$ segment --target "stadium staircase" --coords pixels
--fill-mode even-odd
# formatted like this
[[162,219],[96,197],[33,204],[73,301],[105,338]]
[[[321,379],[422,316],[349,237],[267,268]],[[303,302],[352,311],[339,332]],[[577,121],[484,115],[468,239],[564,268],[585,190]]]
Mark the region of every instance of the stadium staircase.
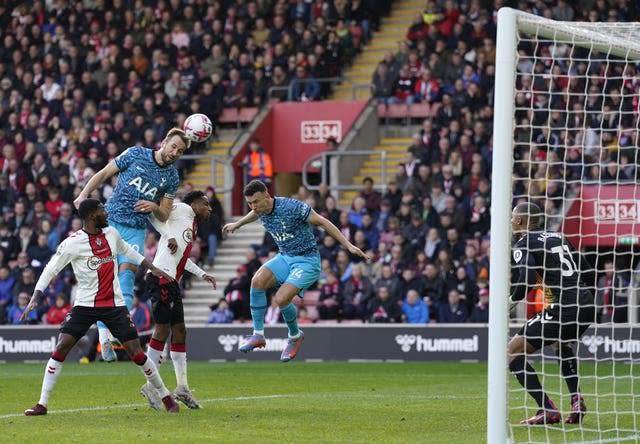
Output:
[[[224,166],[220,163],[216,163],[215,168],[215,183],[211,183],[211,171],[212,167],[210,157],[196,160],[194,169],[192,169],[183,182],[191,182],[195,190],[204,190],[211,185],[218,189],[224,188]],[[211,143],[206,151],[198,154],[213,155],[223,160],[227,159],[229,149],[232,145],[237,133],[235,130],[220,130],[220,137]]]
[[[251,244],[261,244],[264,233],[261,224],[254,223],[244,227],[236,233],[227,237],[218,248],[217,257],[213,268],[205,270],[213,274],[217,281],[218,289],[214,291],[209,284],[195,277],[191,278],[191,287],[185,291],[184,305],[185,315],[185,322],[189,325],[202,325],[206,323],[210,311],[209,306],[223,297],[223,291],[230,279],[236,276],[236,266],[246,262],[246,252]],[[203,190],[212,185],[217,189],[224,188],[224,168],[222,164],[216,162],[214,183],[211,183],[211,162],[209,158],[197,159],[194,169],[187,176],[183,181],[192,183],[194,189]],[[221,159],[227,159],[229,149],[232,145],[238,133],[236,129],[220,129],[218,139],[210,143],[208,150],[202,154],[214,155]],[[227,223],[234,220],[227,218]]]
[[[404,159],[408,148],[412,142],[411,137],[383,137],[374,149],[377,152],[386,151],[386,155],[387,159],[385,173],[386,183],[395,175],[395,171],[396,165]],[[353,184],[361,188],[363,178],[369,176],[374,180],[374,184],[379,185],[383,184],[382,175],[383,165],[379,155],[370,155],[364,162],[358,174],[353,177]],[[359,195],[359,191],[347,191],[341,194],[339,201],[339,206],[345,208],[349,208],[354,198]]]
[[[411,24],[414,14],[424,9],[425,0],[397,0],[392,7],[390,16],[382,19],[381,26],[367,46],[363,47],[363,51],[356,56],[351,67],[342,74],[351,81],[344,82],[336,87],[332,96],[333,99],[344,100],[351,100],[353,96],[352,85],[370,84],[377,64],[382,60],[385,53],[390,50],[396,52],[398,48],[398,42],[405,40],[407,31]],[[357,94],[355,98],[364,98],[364,94]]]
[[[216,278],[218,288],[213,290],[210,284],[195,277],[191,277],[191,287],[186,290],[184,300],[185,321],[187,325],[193,326],[206,324],[210,311],[209,306],[222,298],[224,289],[230,280],[236,276],[236,270],[237,266],[246,262],[246,254],[251,244],[261,244],[264,234],[264,230],[261,223],[253,223],[243,227],[239,230],[225,238],[218,249],[214,267],[205,270]],[[232,222],[238,218],[227,219],[227,222]]]

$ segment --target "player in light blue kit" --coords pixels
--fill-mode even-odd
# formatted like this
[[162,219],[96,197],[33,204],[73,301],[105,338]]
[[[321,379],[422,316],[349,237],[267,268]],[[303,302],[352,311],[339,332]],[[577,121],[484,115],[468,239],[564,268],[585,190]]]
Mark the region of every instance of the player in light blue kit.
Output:
[[[113,193],[106,205],[106,209],[109,215],[109,225],[117,229],[123,239],[137,251],[143,254],[148,214],[153,213],[157,219],[164,222],[168,219],[173,205],[173,199],[179,185],[179,174],[174,164],[190,146],[190,140],[180,128],[171,128],[157,150],[136,146],[128,148],[92,177],[74,202],[75,208],[103,183],[113,175],[118,174],[118,181]],[[127,307],[131,310],[137,266],[124,256],[118,256],[119,281]],[[99,322],[98,328],[103,360],[112,362],[116,357],[105,325]]]
[[253,323],[253,334],[240,347],[240,351],[245,352],[266,346],[264,334],[264,318],[267,305],[266,291],[270,288],[281,285],[274,296],[288,328],[288,342],[279,359],[283,362],[288,362],[296,356],[304,339],[304,334],[297,326],[297,309],[291,302],[296,295],[303,296],[304,291],[316,282],[321,270],[321,262],[317,242],[313,234],[311,225],[321,227],[347,249],[349,253],[370,260],[369,256],[347,240],[338,228],[325,218],[319,215],[307,204],[295,199],[270,196],[265,183],[254,179],[245,186],[243,194],[251,211],[235,223],[226,224],[222,231],[232,233],[244,225],[260,219],[264,227],[272,236],[279,248],[279,253],[263,265],[252,278],[250,293],[250,306]]

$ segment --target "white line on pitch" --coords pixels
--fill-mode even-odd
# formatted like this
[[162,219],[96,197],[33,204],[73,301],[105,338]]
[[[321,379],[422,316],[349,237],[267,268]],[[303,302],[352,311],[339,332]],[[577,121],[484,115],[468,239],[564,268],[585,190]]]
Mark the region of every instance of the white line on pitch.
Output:
[[634,435],[628,435],[630,436],[611,438],[602,440],[586,441],[581,441],[578,443],[583,444],[591,444],[612,443],[616,443],[628,441],[633,441],[631,440],[637,441],[640,437],[639,433]]
[[[139,407],[147,407],[149,404],[138,403],[133,404],[125,404],[110,406],[103,406],[80,408],[48,411],[48,414],[60,414],[93,411],[99,411],[112,410],[125,409]],[[290,395],[286,395],[274,394],[276,395],[252,396],[244,396],[228,398],[217,398],[200,400],[201,403],[221,402],[230,401],[235,401],[256,400],[267,399],[284,398]],[[12,414],[0,415],[0,420],[5,419],[24,416],[24,413],[16,413]]]

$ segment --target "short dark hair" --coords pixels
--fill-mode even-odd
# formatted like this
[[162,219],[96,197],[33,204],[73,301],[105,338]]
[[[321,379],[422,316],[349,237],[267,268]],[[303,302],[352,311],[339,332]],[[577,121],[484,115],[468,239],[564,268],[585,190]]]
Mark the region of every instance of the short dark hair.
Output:
[[530,228],[536,228],[541,224],[543,215],[540,206],[534,203],[530,202],[519,203],[515,208],[515,213],[527,218],[527,226]]
[[268,191],[266,186],[262,181],[255,179],[251,181],[245,186],[243,193],[244,196],[251,196],[258,192],[266,192]]
[[78,209],[78,213],[80,217],[84,220],[95,211],[97,210],[101,203],[98,199],[89,198],[82,201]]
[[195,201],[201,198],[205,198],[206,199],[205,193],[199,190],[195,190],[188,193],[184,196],[183,201],[184,203],[189,205]]

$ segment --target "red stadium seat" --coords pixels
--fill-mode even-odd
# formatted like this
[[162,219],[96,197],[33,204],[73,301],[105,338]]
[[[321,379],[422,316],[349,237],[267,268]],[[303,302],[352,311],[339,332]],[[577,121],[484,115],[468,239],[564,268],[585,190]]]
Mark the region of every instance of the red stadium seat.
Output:
[[436,102],[432,104],[430,108],[430,114],[431,116],[435,116],[437,112],[442,105],[440,102]]
[[410,119],[411,118],[422,119],[430,116],[431,106],[427,103],[415,103],[410,105],[408,109]]
[[304,297],[303,298],[305,307],[312,307],[310,306],[316,307],[318,303],[320,295],[320,291],[314,290],[309,290],[304,293]]
[[225,108],[220,116],[218,120],[219,122],[224,124],[229,123],[237,123],[238,119],[239,113],[237,108]]
[[258,113],[259,112],[259,108],[255,107],[252,107],[248,108],[241,108],[239,112],[238,119],[240,122],[244,123],[248,123],[252,122]]

